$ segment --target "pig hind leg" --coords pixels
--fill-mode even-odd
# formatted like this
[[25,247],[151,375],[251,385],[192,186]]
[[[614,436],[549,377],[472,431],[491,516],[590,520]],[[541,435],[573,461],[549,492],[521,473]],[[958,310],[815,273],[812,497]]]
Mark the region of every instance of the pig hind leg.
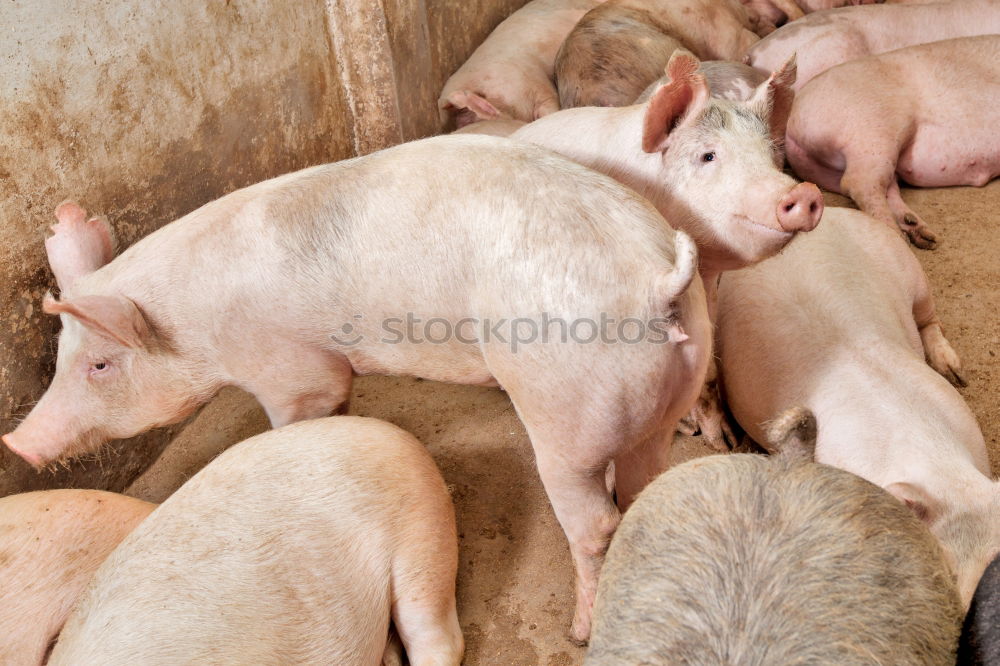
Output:
[[273,427],[277,428],[294,422],[346,412],[349,400],[354,370],[345,356],[323,350],[305,350],[301,347],[288,346],[268,357],[267,370],[255,377],[253,384],[244,387],[254,394],[263,407]]
[[926,276],[921,267],[917,264],[916,268],[918,280],[913,305],[913,316],[918,329],[926,358],[929,365],[956,386],[965,387],[967,383],[962,374],[960,358],[943,334],[941,323],[937,316],[933,297]]
[[593,604],[595,599],[599,574],[605,553],[620,519],[620,513],[612,500],[606,477],[613,452],[622,448],[617,442],[621,435],[608,425],[587,423],[587,407],[575,402],[557,405],[552,401],[525,399],[509,386],[505,385],[528,432],[535,454],[539,474],[557,518],[567,537],[576,572],[576,605],[570,638],[581,645],[589,639]]
[[[922,220],[906,208],[899,196],[895,159],[898,154],[898,148],[894,146],[884,146],[881,150],[866,148],[866,155],[858,157],[847,154],[847,164],[841,180],[841,191],[852,198],[865,213],[889,225],[898,227],[910,240],[916,246],[923,249],[932,249],[936,243],[936,236]],[[893,191],[899,205],[890,205],[890,196]],[[888,155],[894,156],[889,160]]]
[[919,236],[921,241],[928,243],[931,248],[936,242],[936,237],[927,224],[911,209],[905,203],[902,198],[897,178],[893,178],[887,191],[887,200],[894,219],[900,227],[918,247],[926,247],[914,238],[915,234]]

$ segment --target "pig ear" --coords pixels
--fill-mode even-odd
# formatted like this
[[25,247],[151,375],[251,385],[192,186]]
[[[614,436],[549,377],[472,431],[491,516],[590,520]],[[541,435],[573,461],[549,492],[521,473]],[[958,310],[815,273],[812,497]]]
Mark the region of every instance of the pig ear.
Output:
[[787,124],[794,99],[794,91],[793,87],[797,74],[796,56],[794,52],[785,63],[771,74],[766,81],[759,86],[751,99],[750,104],[759,109],[764,116],[768,118],[772,140],[779,144],[783,143]]
[[898,482],[885,486],[886,490],[909,507],[925,524],[930,525],[936,521],[940,514],[940,508],[937,500],[929,495],[920,487],[914,484],[905,482]]
[[149,342],[151,337],[151,330],[144,316],[130,299],[119,296],[95,295],[86,295],[63,301],[57,301],[47,294],[43,304],[43,311],[49,314],[69,314],[93,331],[130,348],[141,348]]
[[96,217],[87,220],[85,210],[74,202],[67,201],[59,205],[54,212],[58,221],[51,229],[54,235],[46,239],[45,245],[50,265],[61,290],[65,291],[79,278],[98,269],[114,258],[114,242],[109,225],[105,220]]
[[767,426],[766,434],[770,450],[783,456],[792,457],[806,461],[814,461],[817,432],[817,422],[814,414],[809,410],[803,407],[794,407],[785,411]]
[[708,102],[709,92],[705,77],[699,73],[699,60],[689,52],[682,50],[675,50],[666,66],[667,83],[659,88],[650,96],[644,116],[642,146],[643,150],[648,153],[663,151],[667,146],[670,132],[673,128],[693,119],[704,109]]

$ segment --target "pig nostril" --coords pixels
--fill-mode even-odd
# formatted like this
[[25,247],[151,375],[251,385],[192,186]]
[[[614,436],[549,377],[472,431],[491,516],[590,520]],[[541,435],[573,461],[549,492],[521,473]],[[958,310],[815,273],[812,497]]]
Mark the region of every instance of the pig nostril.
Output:
[[788,203],[784,208],[785,212],[790,212],[794,209],[795,205],[794,203]]
[[815,202],[811,203],[809,208],[809,212],[812,213],[816,212],[817,208],[817,204]]

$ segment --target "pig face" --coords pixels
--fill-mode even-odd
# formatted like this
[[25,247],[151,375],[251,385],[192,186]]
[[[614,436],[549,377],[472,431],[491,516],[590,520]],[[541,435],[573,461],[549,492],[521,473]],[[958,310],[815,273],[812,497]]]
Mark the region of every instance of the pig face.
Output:
[[746,266],[778,253],[799,231],[809,231],[818,224],[824,207],[820,190],[812,183],[798,183],[779,169],[783,162],[782,140],[791,104],[795,70],[794,57],[759,86],[746,102],[711,98],[704,75],[698,71],[698,61],[691,55],[676,51],[667,67],[668,82],[652,94],[644,111],[642,149],[655,158],[655,174],[646,174],[657,181],[665,195],[656,203],[668,218],[696,238],[702,258],[703,270],[728,270]]
[[980,580],[988,565],[1000,555],[1000,482],[992,482],[983,489],[962,489],[958,491],[960,508],[950,507],[926,493],[920,487],[907,483],[895,483],[885,488],[908,505],[927,525],[943,546],[945,558],[955,574],[960,597],[964,608],[968,608]]
[[169,344],[153,330],[136,304],[121,294],[87,293],[96,289],[84,279],[110,259],[112,244],[107,226],[96,219],[85,222],[82,208],[67,209],[65,204],[56,211],[61,222],[52,229],[57,233],[46,242],[50,263],[64,294],[60,302],[47,295],[43,305],[45,313],[61,315],[63,327],[59,340],[55,377],[47,391],[18,428],[2,438],[9,448],[36,467],[93,450],[109,439],[133,436],[153,425],[172,423],[192,412],[198,402],[192,400],[183,364],[170,351]]

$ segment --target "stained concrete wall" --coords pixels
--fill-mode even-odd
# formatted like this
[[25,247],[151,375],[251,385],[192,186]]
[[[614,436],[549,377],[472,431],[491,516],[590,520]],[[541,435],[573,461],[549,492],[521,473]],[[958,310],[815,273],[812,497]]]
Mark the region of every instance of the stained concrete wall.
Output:
[[[164,224],[232,190],[284,172],[364,153],[438,132],[436,97],[443,83],[498,22],[524,0],[179,0],[167,4],[134,0],[5,0],[0,6],[0,370],[0,432],[8,431],[39,397],[52,374],[58,319],[40,313],[41,296],[56,285],[44,258],[43,240],[56,204],[73,197],[91,212],[108,216],[122,249]],[[144,470],[176,433],[176,427],[112,445],[110,453],[53,471],[35,472],[4,448],[0,453],[0,495],[36,488],[68,486],[122,489]],[[210,437],[211,421],[200,419]]]

